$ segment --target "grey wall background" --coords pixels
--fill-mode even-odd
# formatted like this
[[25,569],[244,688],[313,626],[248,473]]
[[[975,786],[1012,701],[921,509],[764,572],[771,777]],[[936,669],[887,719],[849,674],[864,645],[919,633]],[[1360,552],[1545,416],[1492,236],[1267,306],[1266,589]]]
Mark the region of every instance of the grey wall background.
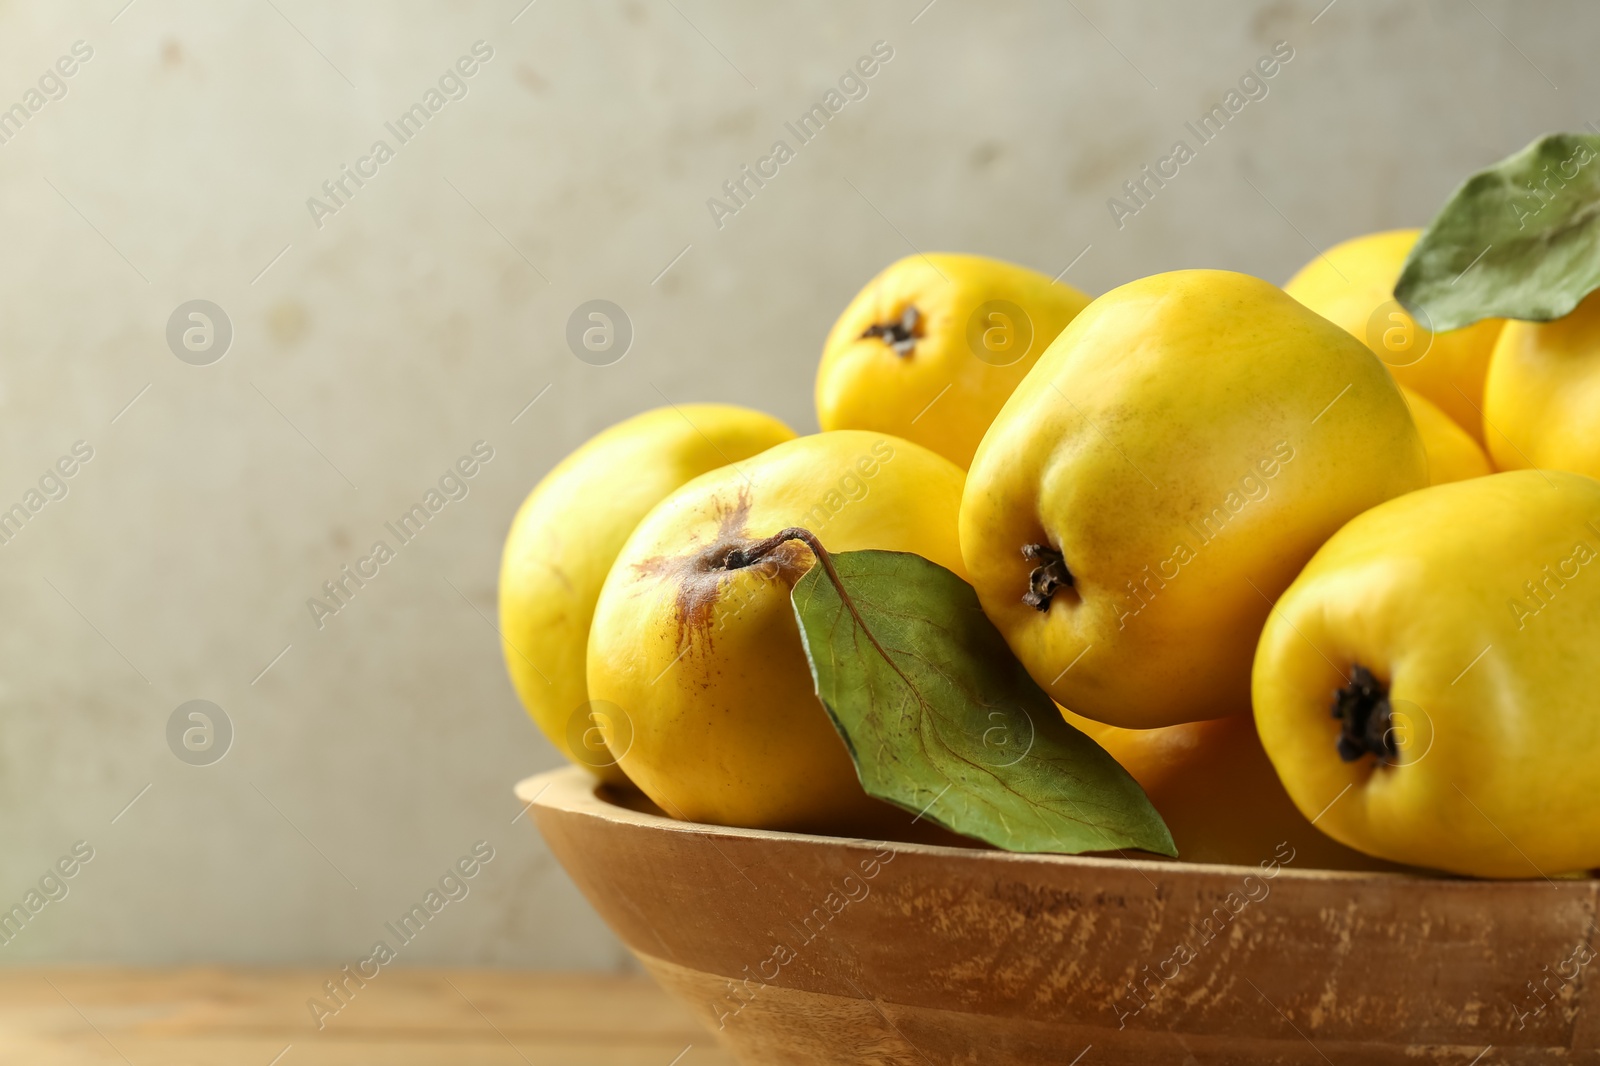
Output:
[[[1218,2],[1190,4],[904,2],[760,5],[692,0],[320,4],[309,0],[44,2],[0,5],[0,107],[16,102],[79,39],[94,55],[0,152],[0,507],[15,503],[80,439],[95,455],[0,553],[0,906],[10,907],[80,838],[96,856],[0,955],[0,960],[342,962],[353,958],[479,839],[497,855],[403,961],[609,968],[628,963],[518,814],[512,783],[558,760],[515,703],[491,628],[500,540],[521,497],[559,456],[611,421],[664,402],[707,398],[762,406],[810,430],[813,364],[830,321],[867,277],[913,248],[982,252],[1026,263],[1094,293],[1166,268],[1219,265],[1281,281],[1319,248],[1365,230],[1425,222],[1459,178],[1545,132],[1600,118],[1599,13],[1583,4]],[[480,438],[496,453],[471,486],[319,632],[305,605]],[[1255,101],[1119,231],[1105,203],[1281,39],[1295,55]],[[705,201],[771,144],[879,39],[895,58],[746,208],[717,229]],[[349,164],[480,38],[495,53],[455,99],[319,229],[305,202]],[[624,306],[637,333],[626,359],[605,368],[580,362],[563,342],[572,309],[597,296]],[[226,758],[200,768],[175,759],[164,734],[174,707],[199,697],[223,707],[237,732]],[[172,310],[194,297],[220,304],[235,330],[227,356],[207,367],[181,363],[163,337]]]

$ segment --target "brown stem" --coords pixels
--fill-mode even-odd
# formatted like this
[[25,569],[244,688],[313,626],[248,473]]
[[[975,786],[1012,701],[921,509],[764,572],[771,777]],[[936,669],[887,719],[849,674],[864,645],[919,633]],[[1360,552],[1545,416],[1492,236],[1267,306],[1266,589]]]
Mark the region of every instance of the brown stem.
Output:
[[881,644],[865,621],[843,583],[828,552],[814,533],[802,527],[788,527],[769,537],[742,548],[735,548],[725,557],[724,570],[739,569],[753,564],[786,542],[797,540],[806,544],[811,550],[856,623],[875,649],[908,686],[915,691],[915,686]]

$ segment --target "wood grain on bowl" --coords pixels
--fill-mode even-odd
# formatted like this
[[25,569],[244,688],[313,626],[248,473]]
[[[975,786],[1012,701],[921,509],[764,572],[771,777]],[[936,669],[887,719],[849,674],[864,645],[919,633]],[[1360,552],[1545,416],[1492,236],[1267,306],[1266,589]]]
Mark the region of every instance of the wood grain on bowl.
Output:
[[1289,846],[1249,867],[1035,855],[734,829],[679,822],[608,797],[581,769],[564,769],[527,779],[516,787],[552,850],[594,907],[663,986],[681,998],[744,1063],[762,1066],[1071,1064],[1117,1066],[1482,1064],[1600,1061],[1600,992],[1596,992],[1598,881],[1483,882],[1299,869]]

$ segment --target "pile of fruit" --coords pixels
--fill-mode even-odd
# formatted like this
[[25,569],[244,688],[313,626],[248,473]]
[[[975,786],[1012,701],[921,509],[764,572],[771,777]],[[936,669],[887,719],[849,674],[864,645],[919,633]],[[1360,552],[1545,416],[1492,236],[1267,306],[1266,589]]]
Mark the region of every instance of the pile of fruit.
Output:
[[651,410],[604,431],[557,465],[528,496],[509,533],[499,585],[503,648],[516,691],[555,746],[613,786],[638,788],[671,817],[724,825],[910,839],[956,834],[1023,851],[1171,854],[1188,861],[1255,863],[1289,849],[1297,867],[1423,870],[1492,878],[1587,876],[1600,858],[1600,636],[1600,374],[1600,241],[1590,234],[1600,197],[1600,138],[1556,134],[1465,182],[1429,228],[1361,236],[1320,254],[1284,286],[1222,270],[1183,270],[1140,278],[1095,298],[1021,267],[971,255],[911,255],[869,281],[826,337],[815,388],[820,433],[802,436],[760,411],[707,403]]

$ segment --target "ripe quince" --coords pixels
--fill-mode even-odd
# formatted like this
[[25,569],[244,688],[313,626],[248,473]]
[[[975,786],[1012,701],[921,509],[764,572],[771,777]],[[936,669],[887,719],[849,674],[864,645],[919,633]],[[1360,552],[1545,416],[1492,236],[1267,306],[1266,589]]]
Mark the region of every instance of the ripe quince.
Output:
[[1127,729],[1095,722],[1062,709],[1063,717],[1112,755],[1138,782],[1170,830],[1181,861],[1252,866],[1276,856],[1284,862],[1280,848],[1287,845],[1289,859],[1295,868],[1357,870],[1391,869],[1392,865],[1345,846],[1322,833],[1295,807],[1261,745],[1252,717],[1248,712],[1154,729]]
[[1254,714],[1263,745],[1296,806],[1321,829],[1349,847],[1392,861],[1481,877],[1526,879],[1600,867],[1600,808],[1592,793],[1600,759],[1600,715],[1594,713],[1600,670],[1600,481],[1562,471],[1514,471],[1428,488],[1379,505],[1351,521],[1324,545],[1282,596],[1262,633],[1254,667]]
[[1415,228],[1373,233],[1340,243],[1308,262],[1284,287],[1290,295],[1360,339],[1378,355],[1400,383],[1434,403],[1482,445],[1486,441],[1482,410],[1487,368],[1504,320],[1486,319],[1460,329],[1436,333],[1419,322],[1394,299],[1393,290],[1409,252],[1421,233]]
[[1509,321],[1501,333],[1491,362],[1484,404],[1489,451],[1501,469],[1543,468],[1568,470],[1600,477],[1600,292],[1587,297],[1568,315],[1550,322]]
[[964,576],[955,529],[964,473],[955,464],[919,445],[882,433],[846,429],[802,437],[697,478],[660,503],[637,527],[611,569],[597,603],[588,648],[589,696],[616,706],[621,712],[600,727],[627,776],[668,814],[683,819],[742,827],[833,832],[879,832],[904,812],[866,796],[844,743],[816,694],[789,593],[816,560],[808,544],[790,540],[756,554],[751,549],[787,529],[804,528],[830,552],[883,549],[916,553]]
[[1384,500],[1427,484],[1425,450],[1394,380],[1367,348],[1266,281],[1221,270],[1188,270],[1143,278],[1100,297],[1068,326],[1012,395],[986,435],[973,462],[961,507],[961,549],[982,606],[1036,682],[1064,707],[1109,724],[1143,729],[1214,717],[1217,706],[1248,707],[1251,656],[1273,601],[1327,537],[1355,515]]
[[626,780],[600,741],[586,689],[586,647],[599,590],[625,540],[652,507],[691,479],[714,468],[743,460],[796,436],[792,430],[770,415],[741,407],[715,404],[689,404],[646,411],[603,431],[565,458],[540,481],[517,511],[505,544],[499,580],[499,614],[504,658],[515,689],[540,731],[568,758],[614,784]]
[[1400,389],[1415,423],[1427,456],[1430,484],[1441,484],[1489,474],[1493,469],[1483,448],[1463,429],[1431,401],[1402,385]]
[[929,448],[965,468],[993,417],[1047,346],[1090,300],[1084,293],[1026,268],[982,256],[935,253],[908,257],[889,266],[864,287],[840,316],[827,338],[816,382],[816,403],[821,429],[864,429],[894,434]]

